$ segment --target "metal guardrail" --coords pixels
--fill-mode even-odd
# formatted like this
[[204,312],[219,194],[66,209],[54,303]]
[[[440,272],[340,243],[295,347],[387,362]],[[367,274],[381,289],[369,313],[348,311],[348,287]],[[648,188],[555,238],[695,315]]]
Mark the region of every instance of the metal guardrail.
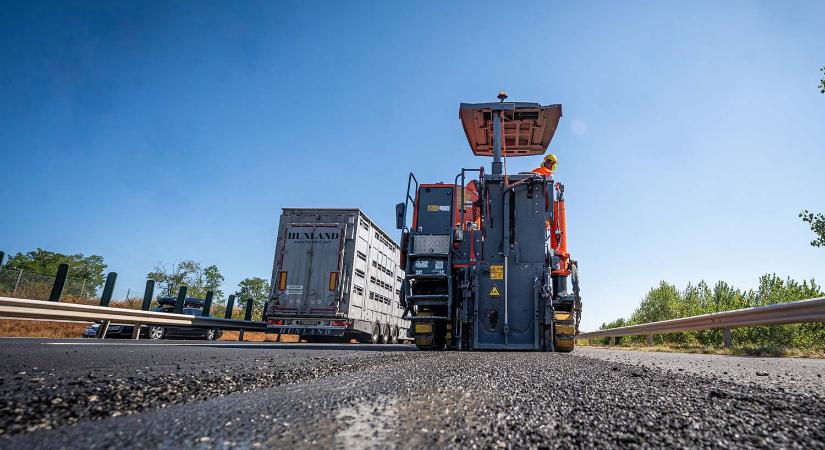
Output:
[[731,344],[731,337],[730,328],[816,322],[825,322],[825,297],[812,299],[733,310],[656,322],[581,333],[576,338],[581,339],[587,339],[605,337],[613,338],[623,336],[648,335],[715,329],[723,329],[725,344],[728,348]]
[[52,302],[37,300],[0,297],[0,318],[66,321],[89,322],[97,321],[128,324],[136,325],[187,326],[202,328],[214,328],[253,331],[266,331],[267,323],[247,320],[240,320],[179,314],[80,304]]
[[[200,316],[183,314],[188,286],[180,286],[174,305],[174,313],[149,311],[154,294],[155,280],[147,279],[141,310],[109,307],[118,273],[111,272],[107,275],[98,306],[82,304],[59,303],[68,278],[69,266],[65,263],[59,265],[48,301],[4,297],[0,297],[0,318],[11,319],[58,321],[67,322],[102,322],[102,328],[97,337],[105,338],[110,322],[134,325],[132,338],[139,339],[142,325],[175,326],[239,330],[239,340],[243,340],[245,331],[267,331],[267,323],[251,321],[253,304],[252,299],[246,299],[245,320],[235,320],[230,317],[234,310],[235,294],[228,297],[224,319],[210,316],[214,292],[207,291]],[[0,267],[6,254],[0,250]]]

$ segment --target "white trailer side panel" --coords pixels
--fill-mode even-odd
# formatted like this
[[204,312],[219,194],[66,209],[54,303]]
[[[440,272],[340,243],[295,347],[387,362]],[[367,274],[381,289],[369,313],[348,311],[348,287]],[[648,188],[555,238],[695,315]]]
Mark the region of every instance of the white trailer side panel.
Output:
[[[287,208],[282,211],[273,266],[272,287],[268,317],[301,318],[341,318],[361,322],[362,327],[378,324],[383,328],[397,327],[403,338],[410,323],[400,319],[403,312],[400,302],[400,285],[404,275],[399,266],[399,246],[361,211],[357,209],[299,209]],[[340,251],[329,251],[336,245],[331,230],[338,230],[343,240],[339,243]],[[335,292],[330,291],[332,272],[339,271]]]

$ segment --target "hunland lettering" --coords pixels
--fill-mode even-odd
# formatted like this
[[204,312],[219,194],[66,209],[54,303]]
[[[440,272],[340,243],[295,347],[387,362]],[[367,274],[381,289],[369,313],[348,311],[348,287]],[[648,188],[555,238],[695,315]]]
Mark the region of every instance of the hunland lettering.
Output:
[[333,240],[338,239],[339,235],[338,232],[287,232],[287,239],[292,240]]

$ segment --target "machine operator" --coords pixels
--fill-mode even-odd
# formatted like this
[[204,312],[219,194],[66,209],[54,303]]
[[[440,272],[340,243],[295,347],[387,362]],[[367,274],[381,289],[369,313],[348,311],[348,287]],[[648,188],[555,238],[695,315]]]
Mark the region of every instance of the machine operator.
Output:
[[551,153],[546,156],[545,157],[541,166],[537,168],[532,170],[532,172],[537,173],[543,175],[547,178],[551,177],[557,165],[557,159],[556,155]]
[[[552,177],[553,173],[557,166],[557,159],[556,155],[551,153],[546,156],[543,161],[541,166],[531,171],[533,172],[544,176],[546,181]],[[545,220],[545,226],[548,231],[552,230],[552,225],[549,220]],[[546,202],[545,207],[547,209],[550,202]]]

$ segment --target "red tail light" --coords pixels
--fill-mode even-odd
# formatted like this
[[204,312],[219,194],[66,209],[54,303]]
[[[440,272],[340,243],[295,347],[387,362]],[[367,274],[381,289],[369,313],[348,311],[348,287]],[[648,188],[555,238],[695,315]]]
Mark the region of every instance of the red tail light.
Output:
[[282,270],[279,274],[278,285],[278,289],[283,290],[285,290],[287,286],[287,272]]
[[337,287],[338,281],[338,272],[332,272],[330,273],[329,282],[329,290],[331,291],[335,291]]
[[283,325],[285,321],[281,320],[277,320],[271,319],[268,322],[268,324],[273,325]]
[[344,320],[334,320],[332,321],[331,322],[331,326],[338,327],[348,327],[350,323]]

